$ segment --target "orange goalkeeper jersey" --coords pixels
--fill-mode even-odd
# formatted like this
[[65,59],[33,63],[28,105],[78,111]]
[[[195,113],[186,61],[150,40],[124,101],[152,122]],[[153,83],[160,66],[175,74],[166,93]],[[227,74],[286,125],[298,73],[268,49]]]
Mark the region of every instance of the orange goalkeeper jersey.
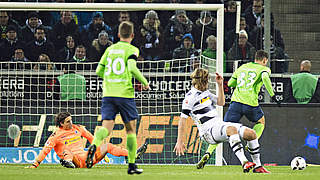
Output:
[[57,154],[62,160],[63,158],[63,151],[66,150],[71,151],[74,155],[83,153],[84,152],[83,141],[81,137],[83,137],[87,139],[90,143],[93,141],[93,135],[82,126],[76,125],[72,125],[72,129],[69,130],[65,130],[61,128],[57,129],[48,139],[45,144],[37,159],[38,162],[42,162],[47,155],[52,149],[53,148]]

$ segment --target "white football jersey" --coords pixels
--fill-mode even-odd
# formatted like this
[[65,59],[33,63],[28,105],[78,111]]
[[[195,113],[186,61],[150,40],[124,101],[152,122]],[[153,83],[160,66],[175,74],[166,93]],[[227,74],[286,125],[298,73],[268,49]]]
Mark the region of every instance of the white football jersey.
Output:
[[185,98],[183,101],[181,116],[182,117],[186,118],[190,116],[192,116],[191,117],[198,128],[200,136],[202,136],[207,129],[210,128],[218,116],[218,113],[216,109],[217,100],[217,96],[213,94],[208,90],[202,92],[193,87],[192,87],[190,91],[186,94]]

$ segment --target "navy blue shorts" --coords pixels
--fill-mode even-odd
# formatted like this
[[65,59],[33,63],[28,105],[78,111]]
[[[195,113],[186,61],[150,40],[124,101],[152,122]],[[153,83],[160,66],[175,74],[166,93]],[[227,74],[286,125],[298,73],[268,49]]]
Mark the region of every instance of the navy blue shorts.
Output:
[[124,123],[126,123],[132,120],[136,120],[138,117],[138,113],[136,108],[136,104],[134,100],[134,98],[130,98],[112,97],[103,97],[102,99],[101,112],[102,116],[102,120],[115,120],[116,115],[117,115],[119,112],[121,116]]
[[239,123],[239,122],[243,115],[246,116],[247,119],[252,122],[256,122],[261,119],[264,115],[264,114],[260,106],[256,106],[256,107],[244,104],[237,102],[231,102],[231,103],[224,117],[224,121],[226,122],[230,122]]

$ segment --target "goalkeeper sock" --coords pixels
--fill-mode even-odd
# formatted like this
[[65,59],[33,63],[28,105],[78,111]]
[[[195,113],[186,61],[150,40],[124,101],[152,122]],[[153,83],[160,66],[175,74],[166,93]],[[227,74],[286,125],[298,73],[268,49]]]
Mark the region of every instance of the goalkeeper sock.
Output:
[[210,153],[208,154],[212,155],[212,153],[216,148],[218,144],[216,144],[212,145],[214,144],[210,144],[207,149],[206,153]]
[[94,139],[92,143],[93,144],[97,146],[97,147],[101,145],[102,141],[107,137],[108,137],[109,133],[107,129],[108,128],[102,127],[95,133]]
[[127,134],[127,141],[128,157],[128,163],[135,163],[135,158],[137,147],[137,143],[136,134]]
[[263,132],[264,128],[264,124],[258,123],[254,125],[253,129],[256,133],[257,137],[258,140],[260,138]]

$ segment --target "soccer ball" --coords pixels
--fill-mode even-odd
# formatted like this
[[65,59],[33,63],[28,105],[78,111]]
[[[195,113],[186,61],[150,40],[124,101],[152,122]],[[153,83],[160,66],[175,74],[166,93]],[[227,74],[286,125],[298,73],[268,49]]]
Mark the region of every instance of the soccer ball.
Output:
[[304,158],[300,157],[295,157],[291,162],[291,169],[294,170],[304,170],[306,167],[306,162]]

